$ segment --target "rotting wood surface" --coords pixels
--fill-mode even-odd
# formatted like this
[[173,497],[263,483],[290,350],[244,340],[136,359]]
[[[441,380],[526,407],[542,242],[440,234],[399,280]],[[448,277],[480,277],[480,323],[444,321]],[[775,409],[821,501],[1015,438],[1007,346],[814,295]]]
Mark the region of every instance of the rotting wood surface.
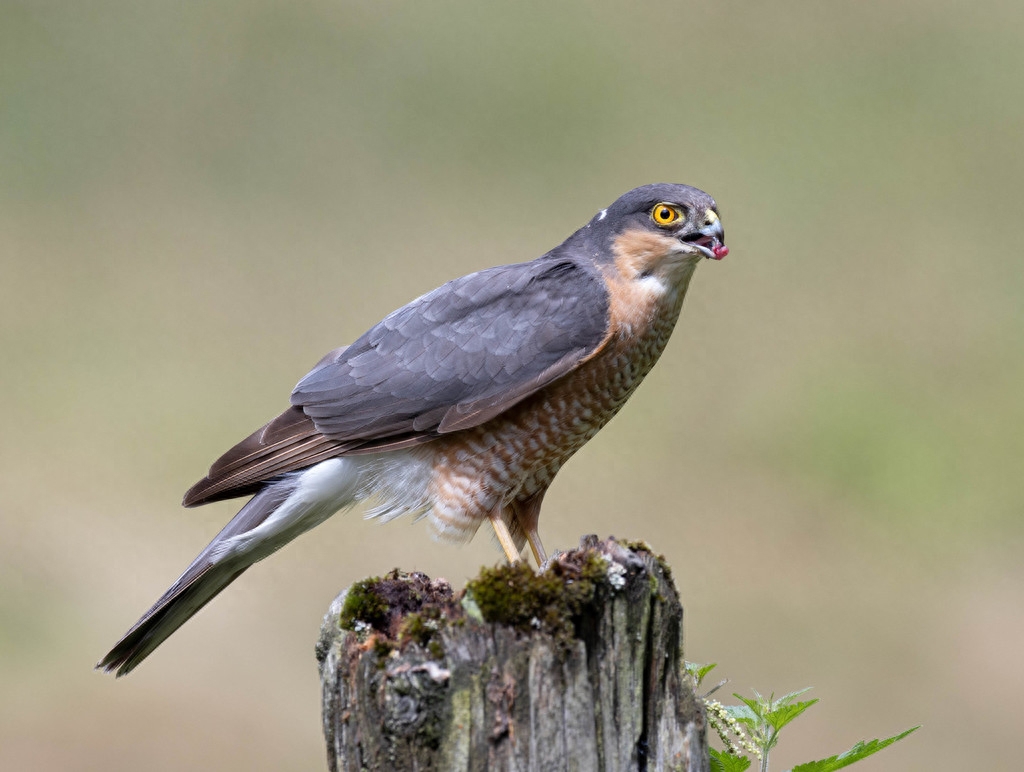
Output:
[[648,771],[707,772],[708,766],[704,713],[685,676],[682,649],[682,608],[666,565],[644,545],[585,537],[579,549],[556,556],[538,576],[522,566],[486,570],[461,593],[453,593],[446,581],[396,571],[384,578],[359,582],[337,598],[327,614],[317,649],[323,689],[323,718],[330,770],[341,772],[428,770],[483,772],[494,770],[607,772]]

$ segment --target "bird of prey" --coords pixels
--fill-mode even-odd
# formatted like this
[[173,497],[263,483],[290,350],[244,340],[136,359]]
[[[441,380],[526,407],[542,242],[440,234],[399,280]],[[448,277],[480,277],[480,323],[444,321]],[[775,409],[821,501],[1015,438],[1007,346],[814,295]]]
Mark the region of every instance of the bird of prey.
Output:
[[235,497],[252,496],[171,587],[96,666],[121,676],[132,670],[164,640],[249,567],[341,509],[368,498],[376,504],[369,514],[387,520],[406,513],[424,518],[436,538],[452,541],[469,540],[483,522],[490,522],[509,561],[518,561],[525,540],[539,565],[547,559],[537,529],[543,496],[562,465],[615,415],[659,358],[673,329],[695,267],[704,258],[721,259],[728,253],[715,201],[700,189],[678,184],[652,184],[625,193],[557,247],[533,261],[490,268],[455,279],[388,315],[355,341],[326,355],[293,389],[290,408],[223,454],[183,498],[187,507]]

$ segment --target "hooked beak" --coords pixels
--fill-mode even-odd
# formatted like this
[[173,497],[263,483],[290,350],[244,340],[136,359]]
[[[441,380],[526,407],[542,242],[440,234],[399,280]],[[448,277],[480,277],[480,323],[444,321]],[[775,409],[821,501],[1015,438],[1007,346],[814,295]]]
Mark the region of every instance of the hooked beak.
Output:
[[717,214],[709,208],[705,217],[705,226],[694,232],[680,237],[680,240],[695,247],[709,259],[720,260],[729,253],[729,249],[724,243],[724,230]]

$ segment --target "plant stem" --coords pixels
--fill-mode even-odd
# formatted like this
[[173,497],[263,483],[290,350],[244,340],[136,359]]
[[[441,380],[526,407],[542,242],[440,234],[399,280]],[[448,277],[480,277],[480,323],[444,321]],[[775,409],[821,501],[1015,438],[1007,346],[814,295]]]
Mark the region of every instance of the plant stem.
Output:
[[[767,721],[763,720],[762,731],[767,732],[766,739],[762,746],[761,765],[760,772],[768,772],[769,766],[769,759],[770,749],[774,746],[777,736],[777,731],[769,725]],[[770,711],[772,706],[769,700],[768,709]]]

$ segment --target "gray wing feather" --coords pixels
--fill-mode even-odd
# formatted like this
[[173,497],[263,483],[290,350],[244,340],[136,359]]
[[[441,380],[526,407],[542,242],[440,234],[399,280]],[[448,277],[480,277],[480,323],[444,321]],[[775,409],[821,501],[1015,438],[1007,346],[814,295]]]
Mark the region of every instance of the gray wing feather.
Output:
[[395,311],[351,345],[329,352],[292,392],[292,407],[225,453],[184,496],[186,507],[260,491],[265,481],[334,456],[408,447],[449,432],[481,424],[568,372],[600,346],[607,336],[608,298],[604,282],[597,270],[568,258],[548,257],[531,262],[489,269],[455,280]]
[[370,442],[408,433],[443,433],[476,425],[490,419],[574,368],[605,340],[608,322],[608,295],[603,279],[595,270],[565,257],[489,269],[455,280],[392,313],[341,353],[313,369],[293,390],[292,405],[302,408],[321,434],[337,442]]

